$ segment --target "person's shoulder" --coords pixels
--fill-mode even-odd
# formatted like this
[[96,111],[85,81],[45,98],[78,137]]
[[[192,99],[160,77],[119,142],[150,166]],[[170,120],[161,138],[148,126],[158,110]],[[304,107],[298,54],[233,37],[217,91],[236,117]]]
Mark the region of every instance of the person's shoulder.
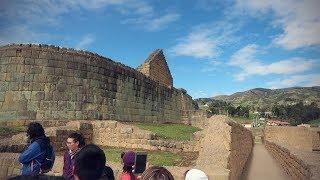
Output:
[[128,173],[126,172],[127,173],[122,173],[121,178],[121,180],[131,180],[132,175],[133,176],[135,180],[137,180],[137,177],[133,174]]
[[131,175],[128,173],[122,173],[121,178],[121,180],[131,180]]
[[39,143],[36,141],[32,142],[29,146],[29,148],[34,149],[40,149],[41,148]]

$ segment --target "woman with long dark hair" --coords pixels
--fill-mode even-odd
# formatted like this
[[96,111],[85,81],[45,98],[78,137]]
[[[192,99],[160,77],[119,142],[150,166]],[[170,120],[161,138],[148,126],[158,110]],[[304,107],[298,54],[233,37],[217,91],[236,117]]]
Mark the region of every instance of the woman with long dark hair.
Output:
[[[36,175],[41,173],[45,173],[51,169],[53,165],[54,159],[54,153],[49,138],[45,136],[45,133],[43,128],[42,125],[36,122],[32,122],[27,126],[28,145],[27,145],[25,150],[20,154],[19,158],[19,162],[23,164],[22,169],[22,175]],[[48,168],[49,169],[44,169],[44,168]]]

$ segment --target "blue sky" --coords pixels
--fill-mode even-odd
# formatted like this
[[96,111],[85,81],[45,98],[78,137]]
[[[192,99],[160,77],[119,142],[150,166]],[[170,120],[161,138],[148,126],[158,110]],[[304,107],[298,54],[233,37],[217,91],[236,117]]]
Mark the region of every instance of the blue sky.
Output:
[[320,86],[320,19],[320,0],[227,0],[223,1],[213,0],[183,1],[161,0],[148,1],[140,0],[55,0],[0,0],[0,44],[15,43],[43,43],[88,50],[135,68],[143,62],[153,50],[159,48],[163,49],[173,77],[175,88],[185,88],[193,98],[206,97],[232,93],[258,87],[267,88],[280,88],[296,86]]

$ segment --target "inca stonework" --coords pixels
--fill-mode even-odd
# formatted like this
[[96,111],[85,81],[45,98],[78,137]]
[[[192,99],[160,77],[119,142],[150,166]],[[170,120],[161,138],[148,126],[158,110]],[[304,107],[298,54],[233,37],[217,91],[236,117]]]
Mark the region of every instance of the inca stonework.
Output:
[[137,70],[93,53],[58,47],[45,45],[8,45],[0,47],[0,119],[11,120],[87,120],[110,119],[124,121],[169,122],[179,122],[189,114],[195,110],[194,102],[190,96],[184,90],[177,89],[172,86],[172,78],[164,56],[162,50],[157,50],[151,54],[144,64],[140,66]]

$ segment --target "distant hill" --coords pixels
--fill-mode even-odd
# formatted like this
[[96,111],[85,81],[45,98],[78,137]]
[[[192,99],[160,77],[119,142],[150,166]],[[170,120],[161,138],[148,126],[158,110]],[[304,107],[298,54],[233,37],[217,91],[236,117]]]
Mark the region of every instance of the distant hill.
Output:
[[310,104],[314,101],[320,108],[320,86],[316,86],[312,87],[295,87],[280,89],[272,89],[258,88],[252,89],[242,92],[238,92],[231,95],[221,95],[210,98],[202,98],[196,99],[200,107],[214,99],[215,100],[220,100],[228,102],[236,106],[241,105],[246,106],[250,106],[251,109],[264,108],[269,109],[275,104],[285,105],[294,104],[301,101],[305,104]]

